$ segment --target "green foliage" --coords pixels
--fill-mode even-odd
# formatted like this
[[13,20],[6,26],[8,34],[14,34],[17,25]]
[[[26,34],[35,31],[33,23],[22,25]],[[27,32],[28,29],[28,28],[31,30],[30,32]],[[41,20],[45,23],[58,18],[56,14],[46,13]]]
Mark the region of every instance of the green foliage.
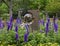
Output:
[[46,6],[46,11],[50,12],[55,13],[60,11],[60,3],[56,2],[58,3],[51,3]]
[[39,13],[40,18],[45,18],[45,14],[42,12]]
[[0,18],[4,19],[8,19],[6,18],[10,15],[6,14],[8,13],[8,8],[3,2],[0,7]]
[[45,10],[51,13],[55,13],[60,12],[60,2],[55,0],[55,1],[50,2],[47,4],[45,9],[47,9]]
[[31,9],[38,9],[43,10],[45,7],[47,3],[47,0],[33,0],[31,6],[30,4]]
[[[46,45],[47,43],[49,46],[49,43],[58,43],[59,45],[60,41],[59,42],[60,38],[60,36],[59,38],[60,34],[58,34],[58,37],[55,33],[51,33],[52,31],[48,33],[48,36],[45,35],[45,33],[36,32],[30,33],[29,32],[28,41],[26,44],[24,41],[24,33],[25,33],[24,29],[22,29],[20,28],[18,32],[19,36],[19,41],[18,39],[19,45],[23,45],[21,46],[26,45],[28,45],[37,46],[37,45],[42,43],[42,44]],[[10,44],[8,45],[13,45],[13,44],[17,45],[17,43],[15,37],[15,33],[17,33],[13,30],[12,30],[8,32],[1,31],[3,32],[0,34],[0,41],[1,43],[0,44],[6,45]],[[5,29],[5,31],[6,31],[6,30]]]
[[[32,33],[33,32],[29,33],[28,38],[28,42],[26,43],[25,44],[24,39],[25,29],[22,29],[20,26],[18,31],[19,37],[19,39],[16,43],[15,34],[17,33],[13,30],[10,30],[8,33],[7,30],[5,28],[1,30],[0,31],[0,46],[2,44],[7,46],[9,44],[10,45],[14,45],[12,44],[17,45],[17,43],[18,41],[18,44],[22,46],[27,45],[27,46],[32,45],[33,46],[37,46],[38,44],[43,46],[44,45],[49,45],[47,46],[54,44],[52,45],[56,45],[60,44],[60,36],[59,38],[60,34],[60,30],[59,32],[60,28],[58,31],[58,34],[54,33],[54,31],[53,30],[49,31],[48,35],[46,37],[45,33],[38,32],[36,31]],[[60,22],[58,23],[59,25],[60,23]],[[43,28],[42,25],[41,27]],[[45,31],[45,30],[44,29],[44,31]]]
[[8,8],[3,2],[2,5],[0,7],[0,13],[7,13],[8,12]]

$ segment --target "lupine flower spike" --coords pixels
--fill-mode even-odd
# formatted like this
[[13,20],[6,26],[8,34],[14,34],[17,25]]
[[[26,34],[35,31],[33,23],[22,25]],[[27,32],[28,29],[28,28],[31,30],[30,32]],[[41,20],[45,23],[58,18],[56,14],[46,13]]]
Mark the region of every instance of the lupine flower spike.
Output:
[[24,42],[27,42],[28,40],[28,33],[25,33],[24,36]]
[[45,30],[46,34],[47,35],[49,31],[49,26],[50,20],[48,16],[46,22],[47,20],[46,25],[46,26]]
[[47,35],[49,31],[49,25],[50,24],[46,23],[46,29],[45,27],[46,31],[45,29],[46,35]]
[[0,20],[0,29],[3,29],[4,25],[1,19]]
[[44,20],[42,18],[41,22],[44,27]]
[[15,32],[18,32],[18,26],[15,26]]
[[12,28],[12,23],[11,22],[7,22],[7,31],[11,30]]
[[22,24],[21,18],[20,20],[18,17],[16,22],[19,24]]
[[15,37],[17,41],[19,37],[17,32]]
[[53,17],[53,20],[54,32],[56,32],[57,34],[58,30],[58,24],[55,22],[57,21],[55,17]]
[[25,25],[26,31],[28,34],[29,32],[29,25],[27,24]]

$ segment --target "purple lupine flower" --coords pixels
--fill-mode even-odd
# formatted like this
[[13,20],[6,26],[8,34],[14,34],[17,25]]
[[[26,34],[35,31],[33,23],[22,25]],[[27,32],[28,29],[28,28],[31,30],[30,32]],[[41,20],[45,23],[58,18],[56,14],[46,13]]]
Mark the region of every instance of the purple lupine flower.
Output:
[[11,30],[10,29],[10,24],[11,23],[7,22],[7,31]]
[[15,26],[15,32],[18,32],[18,26]]
[[11,22],[7,22],[7,30],[11,30],[12,28],[12,23]]
[[27,32],[29,33],[29,25],[27,24],[25,25],[26,31]]
[[16,22],[20,24],[22,23],[21,19],[17,18]]
[[58,30],[58,24],[56,23],[54,23],[54,31],[57,32]]
[[48,23],[50,23],[50,18],[48,16],[46,19],[47,24]]
[[12,30],[13,24],[11,24],[10,29],[11,30]]
[[43,26],[44,24],[44,20],[42,18],[41,22]]
[[14,21],[13,20],[12,16],[10,16],[10,22]]
[[8,23],[7,25],[7,31],[11,30],[10,29],[10,25]]
[[1,19],[0,20],[0,28],[1,30],[4,26],[4,25]]
[[49,31],[49,23],[46,23],[46,29],[45,27],[46,34],[46,36]]
[[17,41],[19,37],[18,34],[18,33],[16,33],[15,38]]
[[7,30],[12,30],[13,23],[12,25],[12,23],[13,19],[11,15],[10,18],[9,22],[7,22]]
[[50,18],[47,16],[46,22],[47,20],[46,25],[46,29],[45,27],[46,35],[48,35],[46,34],[50,31],[49,30]]
[[13,25],[11,21],[9,24],[10,26],[10,30],[12,30]]
[[4,23],[2,23],[2,28],[4,28]]
[[4,26],[4,24],[2,23],[0,23],[0,28],[1,30]]
[[24,42],[27,42],[28,40],[28,33],[25,33],[24,36]]
[[58,28],[58,24],[56,23],[57,19],[57,18],[53,16],[53,22],[54,30],[57,34]]
[[0,18],[0,28],[1,26],[2,20]]

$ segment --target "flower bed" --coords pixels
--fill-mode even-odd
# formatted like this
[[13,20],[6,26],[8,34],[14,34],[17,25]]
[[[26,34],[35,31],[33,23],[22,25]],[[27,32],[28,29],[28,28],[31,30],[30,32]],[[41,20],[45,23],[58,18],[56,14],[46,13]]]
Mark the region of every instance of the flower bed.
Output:
[[18,34],[19,34],[19,39],[20,40],[16,41],[15,36],[15,32],[13,31],[9,31],[9,33],[2,32],[2,34],[0,34],[0,45],[3,46],[17,46],[15,45],[22,46],[56,46],[60,45],[59,43],[60,43],[59,39],[60,41],[60,37],[59,36],[55,36],[57,35],[53,33],[53,34],[52,36],[51,31],[48,35],[47,37],[45,34],[45,33],[36,32],[32,33],[30,33],[28,37],[28,41],[26,43],[24,40],[24,29],[23,32],[21,30],[23,29],[21,29]]
[[[21,26],[18,25],[18,24],[22,24],[20,22],[18,23],[18,19],[17,22],[15,23],[15,27],[14,28],[12,27],[13,26],[13,23],[12,23],[12,18],[11,18],[10,22],[7,23],[7,26],[4,27],[3,23],[2,22],[0,22],[0,46],[60,46],[60,37],[59,36],[60,36],[60,27],[58,25],[60,25],[60,24],[59,24],[60,22],[59,23],[55,23],[55,19],[54,19],[53,27],[51,28],[51,31],[49,26],[50,26],[50,21],[49,18],[47,19],[46,25],[44,25],[44,22],[42,22],[42,25],[41,22],[40,23],[41,25],[40,25],[40,29],[36,31],[33,32],[28,32],[29,30],[28,30],[28,25],[25,25],[25,28],[22,29]],[[58,24],[58,25],[57,24]],[[25,29],[26,28],[26,29]],[[41,29],[41,30],[40,30]]]

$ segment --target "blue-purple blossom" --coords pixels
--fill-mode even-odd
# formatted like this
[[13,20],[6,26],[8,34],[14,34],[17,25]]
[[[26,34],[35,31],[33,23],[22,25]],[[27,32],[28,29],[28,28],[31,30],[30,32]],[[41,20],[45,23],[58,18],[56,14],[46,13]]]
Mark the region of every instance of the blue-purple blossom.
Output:
[[1,29],[5,26],[4,25],[3,23],[0,23],[0,27]]
[[47,23],[50,23],[50,18],[47,18]]
[[15,37],[17,41],[19,37],[17,32],[15,36]]
[[24,42],[27,42],[28,40],[28,33],[25,33],[24,36]]
[[23,23],[22,22],[21,19],[17,18],[16,22],[19,24]]
[[10,25],[8,23],[7,27],[7,31],[11,30],[10,29]]
[[27,23],[25,26],[26,30],[26,32],[29,32],[29,25]]
[[53,21],[54,31],[57,32],[58,30],[58,24],[56,23],[57,19],[57,18],[53,16]]
[[1,30],[4,26],[4,25],[1,19],[0,20],[0,28]]
[[15,32],[18,32],[18,26],[15,26]]
[[54,31],[57,32],[58,30],[58,24],[56,23],[54,23]]
[[12,22],[13,20],[12,16],[10,16],[9,27],[10,25],[10,30],[12,30],[12,26],[13,26]]
[[14,21],[13,20],[13,17],[11,15],[10,17],[10,22]]
[[49,30],[50,18],[47,16],[46,22],[47,20],[46,25],[46,29],[45,27],[46,35],[48,35],[46,34],[50,31]]
[[46,29],[45,27],[46,31],[45,29],[46,35],[49,31],[49,23],[46,23]]
[[41,22],[43,26],[44,24],[44,20],[42,18]]
[[11,15],[10,18],[9,22],[7,22],[7,30],[12,30],[13,23],[12,25],[12,23],[13,19]]
[[7,22],[7,30],[11,30],[13,25],[12,24],[11,22]]

